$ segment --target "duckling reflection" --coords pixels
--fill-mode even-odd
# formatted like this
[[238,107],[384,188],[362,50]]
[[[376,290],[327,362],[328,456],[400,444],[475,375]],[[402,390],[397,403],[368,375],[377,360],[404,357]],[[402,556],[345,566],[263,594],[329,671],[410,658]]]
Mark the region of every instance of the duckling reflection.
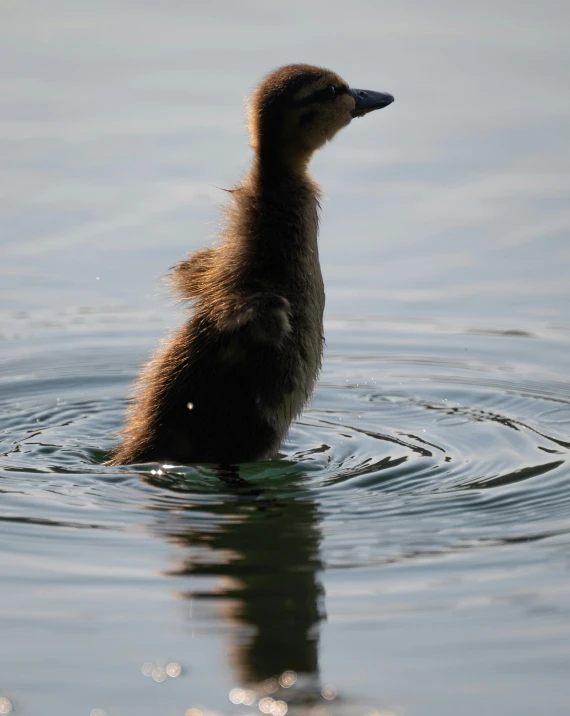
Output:
[[[184,598],[223,601],[222,619],[239,625],[238,635],[230,651],[236,682],[242,685],[255,685],[290,669],[309,678],[310,682],[318,681],[318,654],[319,624],[324,617],[323,590],[318,576],[323,567],[319,554],[321,536],[317,506],[306,492],[299,492],[301,478],[284,476],[279,487],[287,483],[285,495],[276,495],[276,487],[253,500],[247,486],[224,490],[205,506],[204,501],[191,499],[193,484],[187,482],[188,502],[179,501],[174,512],[167,511],[156,525],[156,530],[175,544],[186,549],[188,556],[167,574],[183,577],[218,577],[216,592],[181,591]],[[144,476],[149,483],[161,488],[173,486],[168,477]],[[214,516],[209,528],[197,527],[197,516],[206,510]],[[177,480],[175,490],[179,494],[186,488]]]
[[317,246],[319,191],[307,168],[313,154],[355,118],[391,104],[392,95],[350,88],[344,80],[330,70],[299,64],[283,67],[267,76],[253,94],[250,118],[251,143],[254,154],[251,169],[240,186],[232,192],[221,244],[198,251],[173,269],[173,284],[182,298],[193,302],[193,314],[145,369],[120,443],[108,464],[128,464],[155,461],[195,462],[226,464],[256,461],[275,455],[290,426],[312,394],[322,362],[324,291]]

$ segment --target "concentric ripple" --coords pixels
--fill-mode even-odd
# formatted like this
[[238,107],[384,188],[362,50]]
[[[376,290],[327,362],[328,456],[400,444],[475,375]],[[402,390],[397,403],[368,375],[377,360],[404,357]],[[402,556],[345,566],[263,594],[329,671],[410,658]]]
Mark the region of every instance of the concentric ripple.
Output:
[[[392,547],[387,555],[378,534],[396,530],[402,553],[444,550],[488,540],[536,539],[568,531],[570,508],[570,388],[563,375],[567,344],[565,335],[538,337],[517,333],[417,330],[403,334],[378,324],[356,327],[352,323],[348,331],[336,325],[326,358],[324,374],[313,403],[292,430],[280,456],[271,461],[242,467],[240,475],[255,487],[251,499],[304,499],[316,502],[323,521],[326,560],[330,566],[353,563],[356,546],[367,563],[394,559]],[[3,484],[10,489],[58,492],[74,503],[98,505],[112,522],[150,499],[145,509],[159,513],[175,509],[192,494],[199,523],[204,524],[204,510],[214,523],[227,508],[227,485],[220,483],[212,466],[144,466],[115,469],[100,465],[122,420],[128,386],[137,371],[121,365],[113,373],[107,353],[81,355],[64,349],[39,370],[17,359],[4,365],[4,398],[0,404],[0,449]],[[417,543],[418,520],[422,528],[421,548]],[[99,364],[101,373],[88,374]],[[441,521],[447,525],[443,539]]]

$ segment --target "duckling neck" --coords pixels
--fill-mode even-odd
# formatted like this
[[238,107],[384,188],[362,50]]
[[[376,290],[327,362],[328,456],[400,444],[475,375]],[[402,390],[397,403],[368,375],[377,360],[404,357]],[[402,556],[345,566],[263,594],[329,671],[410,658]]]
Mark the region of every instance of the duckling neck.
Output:
[[242,236],[252,250],[263,245],[262,254],[270,264],[275,259],[283,271],[286,265],[295,272],[295,255],[299,260],[307,251],[318,261],[317,238],[318,226],[319,188],[308,172],[306,164],[302,166],[281,161],[277,158],[257,154],[243,185],[244,192],[235,196],[239,210],[234,216],[237,222],[234,226],[237,234]]
[[280,185],[297,182],[303,184],[310,183],[311,179],[308,171],[308,167],[311,157],[311,153],[305,153],[290,151],[285,149],[262,145],[256,152],[251,172],[251,179],[261,188],[265,186]]

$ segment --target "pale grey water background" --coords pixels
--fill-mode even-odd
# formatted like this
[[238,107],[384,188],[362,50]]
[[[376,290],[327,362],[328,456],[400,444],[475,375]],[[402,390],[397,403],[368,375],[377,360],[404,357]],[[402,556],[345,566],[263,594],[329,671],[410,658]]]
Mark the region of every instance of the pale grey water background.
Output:
[[[228,701],[228,690],[265,677],[265,669],[297,668],[337,687],[340,696],[325,707],[336,716],[355,714],[568,714],[570,710],[570,387],[568,376],[570,337],[570,87],[569,5],[561,2],[355,2],[349,3],[4,2],[0,6],[0,140],[2,144],[0,266],[0,693],[19,714],[184,714],[191,706],[218,713],[250,713]],[[211,242],[224,192],[239,179],[248,162],[242,99],[266,71],[294,60],[329,66],[356,86],[392,92],[394,106],[354,123],[317,157],[312,168],[325,193],[320,246],[327,290],[327,350],[321,383],[311,407],[293,431],[280,460],[249,469],[251,480],[265,492],[257,499],[223,489],[207,469],[181,468],[169,475],[97,466],[121,422],[130,383],[160,337],[181,318],[159,279],[185,253]],[[182,664],[182,675],[159,683],[141,674],[143,662]],[[308,711],[285,693],[292,715]]]

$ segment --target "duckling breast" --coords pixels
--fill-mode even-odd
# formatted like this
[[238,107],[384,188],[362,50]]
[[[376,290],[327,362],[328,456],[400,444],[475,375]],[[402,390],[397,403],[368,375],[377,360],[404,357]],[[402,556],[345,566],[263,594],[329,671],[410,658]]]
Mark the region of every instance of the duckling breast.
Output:
[[264,365],[271,366],[271,385],[279,385],[280,390],[267,389],[257,391],[257,403],[267,422],[272,425],[282,440],[285,436],[292,421],[298,416],[313,393],[321,366],[324,339],[323,332],[323,317],[325,301],[324,287],[319,260],[317,241],[317,203],[306,209],[304,240],[302,245],[292,244],[289,248],[282,279],[282,291],[290,306],[289,318],[291,329],[281,346],[275,346],[272,358]]

